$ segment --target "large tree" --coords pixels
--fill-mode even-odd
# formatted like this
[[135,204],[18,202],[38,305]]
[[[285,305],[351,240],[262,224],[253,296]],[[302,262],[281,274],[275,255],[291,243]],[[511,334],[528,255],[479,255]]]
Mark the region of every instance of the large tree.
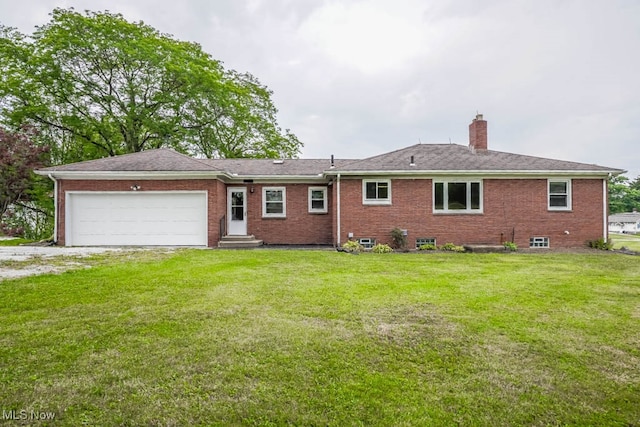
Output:
[[635,209],[640,211],[640,176],[634,181],[629,180],[626,176],[621,175],[613,177],[609,181],[609,207],[610,213],[632,212]]
[[40,138],[51,146],[52,162],[60,163],[114,155],[167,146],[192,154],[209,157],[296,157],[302,145],[292,133],[279,127],[270,91],[252,75],[229,70],[194,43],[179,41],[141,22],[129,22],[120,15],[107,12],[86,12],[82,14],[70,9],[54,9],[49,22],[28,36],[6,27],[0,28],[0,120],[14,128],[27,124],[36,127]]

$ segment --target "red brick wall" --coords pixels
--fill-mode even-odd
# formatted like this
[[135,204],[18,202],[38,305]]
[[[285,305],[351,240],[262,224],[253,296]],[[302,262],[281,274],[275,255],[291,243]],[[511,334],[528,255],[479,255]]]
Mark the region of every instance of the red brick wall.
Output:
[[[522,248],[529,246],[529,238],[533,236],[549,237],[551,247],[582,247],[586,241],[603,237],[602,196],[602,179],[573,179],[572,184],[572,212],[551,212],[547,210],[547,179],[506,180],[488,179],[483,180],[484,214],[432,214],[432,183],[430,179],[404,179],[392,180],[392,206],[362,205],[362,180],[342,178],[341,183],[341,242],[347,241],[347,233],[353,232],[355,237],[372,237],[383,243],[390,243],[390,231],[395,227],[409,230],[409,244],[412,248],[417,237],[436,237],[438,244],[450,242],[458,244],[499,244],[504,241],[510,241],[515,232],[515,243]],[[308,212],[308,184],[246,184],[241,186],[247,188],[248,232],[268,244],[336,244],[337,227],[336,212],[336,184],[328,187],[328,214],[313,214]],[[65,191],[130,191],[131,185],[138,184],[142,191],[203,190],[208,192],[208,246],[217,247],[220,220],[226,213],[226,185],[218,180],[114,180],[108,181],[86,180],[61,180],[58,186],[58,244],[65,245]],[[286,186],[287,218],[262,218],[262,186]]]
[[[292,184],[246,184],[248,189],[254,188],[254,193],[248,192],[248,233],[254,235],[266,244],[296,244],[300,245],[313,244],[332,244],[331,208],[332,202],[331,187],[328,187],[327,202],[329,206],[327,214],[308,213],[308,187],[323,187],[322,185]],[[262,191],[262,187],[286,187],[286,218],[262,218]]]
[[434,214],[432,210],[432,181],[428,179],[404,179],[392,180],[392,205],[373,206],[362,204],[362,183],[360,179],[341,179],[341,242],[346,241],[349,232],[353,232],[355,238],[372,237],[381,243],[391,243],[390,232],[394,227],[408,229],[409,247],[414,247],[416,237],[436,237],[438,245],[450,242],[458,244],[487,244],[498,245],[515,237],[515,243],[522,248],[529,247],[529,237],[549,237],[551,247],[583,247],[586,241],[603,237],[603,179],[572,179],[572,212],[547,211],[547,179],[512,180],[508,179],[483,179],[483,198],[484,208],[482,214]]
[[[262,218],[262,184],[257,184],[234,185],[247,188],[248,234],[253,234],[268,244],[332,244],[331,214],[308,214],[308,189],[310,185],[302,184],[270,184],[265,186],[286,186],[287,218]],[[58,244],[65,245],[65,191],[131,191],[131,186],[136,184],[141,187],[140,191],[204,190],[208,192],[208,246],[216,247],[220,237],[219,228],[220,221],[227,211],[227,185],[217,180],[88,180],[60,180],[58,187]],[[327,187],[329,209],[331,213],[331,187]],[[249,192],[253,186],[254,192]]]

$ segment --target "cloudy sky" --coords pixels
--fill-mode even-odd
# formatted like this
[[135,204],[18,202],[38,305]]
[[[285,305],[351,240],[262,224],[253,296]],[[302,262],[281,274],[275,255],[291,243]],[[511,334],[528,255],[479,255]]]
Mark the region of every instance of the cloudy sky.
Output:
[[489,121],[489,149],[604,165],[627,170],[630,179],[640,175],[640,0],[181,0],[0,0],[0,22],[26,33],[49,20],[48,13],[56,7],[120,12],[130,21],[142,21],[178,39],[196,42],[228,68],[250,72],[273,91],[281,127],[291,129],[305,144],[301,157],[310,158],[362,158],[419,143],[468,143],[468,125],[478,111]]

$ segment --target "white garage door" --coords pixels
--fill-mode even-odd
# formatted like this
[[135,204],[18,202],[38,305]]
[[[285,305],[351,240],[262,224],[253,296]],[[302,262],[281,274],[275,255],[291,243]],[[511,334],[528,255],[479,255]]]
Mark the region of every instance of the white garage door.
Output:
[[139,192],[66,192],[66,202],[65,241],[67,246],[149,245],[172,246],[207,246],[207,201],[205,192]]

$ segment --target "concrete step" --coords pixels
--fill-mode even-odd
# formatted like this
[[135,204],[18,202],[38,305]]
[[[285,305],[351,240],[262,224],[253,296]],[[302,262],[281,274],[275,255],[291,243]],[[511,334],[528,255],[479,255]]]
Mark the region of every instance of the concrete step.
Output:
[[221,241],[238,241],[255,240],[255,236],[253,235],[226,235],[221,238]]
[[258,240],[252,235],[247,236],[223,236],[218,243],[219,248],[232,249],[251,248],[255,248],[263,245],[263,240]]

